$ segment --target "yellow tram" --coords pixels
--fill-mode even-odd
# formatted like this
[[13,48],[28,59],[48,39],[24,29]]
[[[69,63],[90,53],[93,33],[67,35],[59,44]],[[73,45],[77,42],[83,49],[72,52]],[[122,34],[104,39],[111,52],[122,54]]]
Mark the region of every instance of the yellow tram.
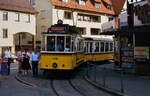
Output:
[[59,19],[58,24],[52,25],[48,30],[48,32],[44,32],[42,35],[42,44],[41,57],[41,61],[40,68],[44,70],[72,70],[84,62],[84,57],[83,50],[84,52],[83,44],[84,46],[83,40],[79,35],[77,30],[75,26],[71,26],[67,24],[62,24],[62,21],[60,20]]
[[48,32],[44,32],[42,35],[42,40],[41,61],[40,68],[44,70],[72,70],[74,69],[83,63],[88,62],[86,61],[91,61],[95,62],[100,61],[110,60],[114,59],[113,46],[113,41],[112,39],[104,38],[85,37],[81,37],[78,33],[77,29],[75,26],[71,26],[67,24],[63,24],[61,20],[60,21],[59,19],[58,24],[52,25],[48,30]]
[[113,60],[114,58],[114,54],[113,47],[114,43],[113,45],[113,39],[105,38],[99,37],[101,38],[89,37],[84,37],[84,47],[85,45],[84,52],[84,57],[85,55],[84,60],[85,62],[89,61],[96,62],[100,61]]

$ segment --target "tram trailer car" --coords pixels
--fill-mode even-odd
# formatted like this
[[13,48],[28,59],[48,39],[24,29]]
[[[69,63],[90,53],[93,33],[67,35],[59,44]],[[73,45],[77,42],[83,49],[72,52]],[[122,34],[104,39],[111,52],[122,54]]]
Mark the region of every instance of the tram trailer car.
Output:
[[113,40],[108,38],[102,38],[88,37],[84,37],[84,47],[85,45],[84,54],[85,55],[84,60],[85,62],[89,61],[92,62],[96,62],[103,61],[114,60],[114,53],[113,49],[114,47]]
[[58,24],[56,24],[52,26],[48,29],[48,32],[43,33],[42,40],[42,46],[41,57],[41,61],[40,68],[44,70],[72,70],[77,67],[84,62],[84,57],[83,50],[84,52],[83,46],[83,42],[82,38],[79,37],[78,32],[76,29],[76,27],[68,25],[69,24],[62,24],[62,21],[58,21]]

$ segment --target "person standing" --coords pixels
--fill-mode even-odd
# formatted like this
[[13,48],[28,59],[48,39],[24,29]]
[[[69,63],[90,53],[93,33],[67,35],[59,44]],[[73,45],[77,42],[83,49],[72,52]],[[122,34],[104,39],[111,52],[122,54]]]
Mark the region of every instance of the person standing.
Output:
[[23,60],[23,49],[19,49],[21,50],[17,52],[18,62],[18,73],[21,73],[21,68]]
[[9,47],[8,47],[5,52],[5,58],[9,59],[8,60],[7,65],[8,63],[8,75],[10,75],[10,67],[12,60],[11,55],[12,57],[12,54]]
[[2,76],[3,81],[4,80],[7,80],[8,78],[8,59],[4,56],[6,55],[2,54],[2,57],[0,61],[2,62],[0,62],[1,66],[1,72],[0,72]]
[[32,65],[33,76],[38,76],[38,65],[40,58],[40,53],[36,50],[38,49],[34,49],[34,50],[30,56],[30,60]]
[[28,49],[25,49],[22,55],[23,55],[23,60],[21,65],[23,66],[21,66],[22,70],[22,76],[27,75],[30,73],[27,71],[31,69],[31,67],[29,62],[30,54],[27,50]]

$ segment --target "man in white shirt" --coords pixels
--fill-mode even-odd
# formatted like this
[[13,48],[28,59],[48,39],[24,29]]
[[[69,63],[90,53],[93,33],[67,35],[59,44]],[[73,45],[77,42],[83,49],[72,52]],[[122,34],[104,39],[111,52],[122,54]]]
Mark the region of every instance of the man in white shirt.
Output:
[[5,50],[5,58],[9,59],[8,60],[7,65],[8,63],[8,75],[10,75],[10,65],[12,60],[11,56],[12,54],[9,47]]
[[40,58],[40,53],[36,50],[38,49],[34,49],[34,53],[33,51],[31,55],[30,54],[30,59],[32,66],[33,76],[38,76],[38,65]]

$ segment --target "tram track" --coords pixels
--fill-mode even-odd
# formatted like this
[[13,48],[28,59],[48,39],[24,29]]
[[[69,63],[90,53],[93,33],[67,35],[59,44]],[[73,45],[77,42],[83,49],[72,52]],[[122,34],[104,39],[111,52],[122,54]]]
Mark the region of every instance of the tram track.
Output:
[[[51,83],[51,87],[53,91],[53,93],[57,96],[86,96],[82,91],[78,90],[76,86],[73,85],[71,80],[70,79],[62,80],[56,80],[52,79],[50,83]],[[61,82],[61,86],[60,84]],[[59,84],[59,88],[58,86]],[[64,87],[65,86],[67,87]]]
[[60,96],[56,89],[55,90],[54,84],[54,80],[51,80],[50,84],[53,91],[56,96]]
[[83,92],[78,89],[75,85],[73,85],[72,81],[69,79],[68,81],[69,83],[72,87],[73,88],[83,96],[86,96]]
[[80,71],[77,75],[72,78],[66,78],[68,79],[63,78],[59,79],[51,79],[51,89],[52,89],[54,94],[56,95],[54,96],[115,96],[113,95],[108,93],[93,86],[84,79],[84,73],[82,73],[86,70],[82,69],[82,71]]

